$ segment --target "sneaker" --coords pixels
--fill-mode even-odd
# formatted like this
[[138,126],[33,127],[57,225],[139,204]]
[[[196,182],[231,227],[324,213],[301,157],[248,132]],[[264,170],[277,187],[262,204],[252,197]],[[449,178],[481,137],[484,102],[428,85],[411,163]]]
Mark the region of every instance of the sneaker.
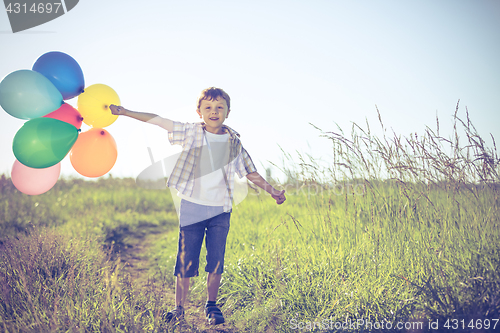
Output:
[[174,309],[166,313],[163,313],[162,315],[162,319],[166,322],[176,321],[180,320],[184,318],[184,308],[181,306],[179,306]]
[[206,318],[210,326],[211,325],[217,325],[221,324],[225,322],[225,320],[221,311],[216,305],[206,305],[205,308],[205,312]]

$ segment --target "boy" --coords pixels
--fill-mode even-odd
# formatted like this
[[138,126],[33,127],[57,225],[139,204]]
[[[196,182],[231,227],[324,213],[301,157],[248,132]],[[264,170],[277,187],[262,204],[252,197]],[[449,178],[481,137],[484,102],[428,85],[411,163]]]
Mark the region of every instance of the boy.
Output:
[[267,192],[281,205],[286,199],[283,191],[278,191],[262,178],[257,171],[250,157],[241,144],[238,133],[223,124],[230,112],[230,99],[227,93],[219,88],[211,87],[203,91],[199,99],[196,112],[204,122],[198,123],[182,123],[163,118],[153,114],[130,111],[120,106],[110,105],[113,114],[126,116],[157,125],[167,130],[170,143],[182,145],[182,151],[166,186],[176,188],[181,199],[179,214],[180,227],[178,252],[174,273],[176,277],[175,297],[176,308],[165,315],[166,322],[181,319],[184,314],[184,307],[191,277],[198,276],[199,259],[203,238],[206,237],[207,263],[205,270],[208,274],[207,281],[207,290],[208,298],[205,308],[205,313],[210,324],[224,323],[224,317],[216,304],[216,300],[223,270],[226,239],[228,234],[234,187],[234,172],[238,173],[240,178],[244,176]]

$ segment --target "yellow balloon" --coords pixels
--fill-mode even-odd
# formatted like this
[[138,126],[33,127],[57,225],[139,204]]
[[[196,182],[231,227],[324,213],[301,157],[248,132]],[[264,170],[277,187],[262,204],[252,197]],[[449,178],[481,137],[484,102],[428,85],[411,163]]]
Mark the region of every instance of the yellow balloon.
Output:
[[88,125],[95,128],[103,128],[112,124],[118,117],[117,115],[113,115],[109,107],[110,104],[120,105],[120,100],[116,92],[108,86],[103,84],[94,84],[84,89],[84,92],[79,95],[77,105],[78,110],[83,118],[83,122]]

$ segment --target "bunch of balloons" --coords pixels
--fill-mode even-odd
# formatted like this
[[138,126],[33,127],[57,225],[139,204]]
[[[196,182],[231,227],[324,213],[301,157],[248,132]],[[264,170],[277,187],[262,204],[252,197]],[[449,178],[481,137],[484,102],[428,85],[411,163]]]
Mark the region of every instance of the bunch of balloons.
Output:
[[[60,163],[69,152],[71,164],[78,173],[87,177],[100,177],[111,170],[117,160],[117,149],[115,139],[103,128],[112,124],[117,118],[109,109],[110,104],[120,104],[119,97],[113,89],[103,84],[95,84],[85,88],[83,73],[78,63],[70,56],[61,52],[48,52],[39,57],[34,64],[32,70],[18,70],[7,75],[0,83],[0,106],[9,114],[14,117],[27,120],[15,135],[13,142],[13,150],[16,160],[13,165],[11,175],[12,181],[18,190],[29,195],[36,195],[44,193],[51,189],[59,178],[61,167]],[[78,96],[77,109],[64,102]],[[80,134],[82,122],[92,128]]]

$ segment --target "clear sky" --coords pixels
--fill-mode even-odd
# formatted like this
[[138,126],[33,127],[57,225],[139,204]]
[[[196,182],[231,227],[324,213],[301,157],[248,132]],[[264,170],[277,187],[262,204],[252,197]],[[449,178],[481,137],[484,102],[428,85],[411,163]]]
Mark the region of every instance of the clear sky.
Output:
[[[60,51],[71,55],[83,69],[86,86],[97,83],[109,85],[119,94],[123,106],[133,110],[156,113],[173,120],[196,122],[199,118],[195,112],[197,98],[202,89],[212,86],[221,87],[231,95],[231,114],[225,123],[240,132],[243,144],[254,160],[262,176],[269,161],[280,164],[281,158],[280,146],[287,152],[299,151],[327,159],[331,146],[309,122],[326,131],[336,130],[336,122],[349,133],[352,121],[364,125],[366,118],[374,130],[378,123],[375,105],[379,108],[385,125],[400,134],[423,133],[426,125],[435,128],[436,114],[440,119],[441,135],[450,136],[452,127],[452,115],[460,98],[460,115],[464,116],[466,105],[477,130],[486,138],[491,133],[500,143],[500,0],[381,1],[303,1],[127,1],[81,0],[74,9],[57,19],[26,31],[12,34],[5,10],[0,10],[0,79],[18,69],[30,69],[38,57],[49,51]],[[107,128],[118,144],[118,160],[111,172],[116,177],[135,176],[150,164],[147,147],[151,147],[156,160],[178,151],[169,145],[166,131],[126,118],[120,118]],[[0,110],[0,172],[9,174],[15,158],[12,152],[12,139],[24,122]],[[62,164],[62,175],[76,175],[67,156]],[[68,102],[76,107],[76,97]]]

